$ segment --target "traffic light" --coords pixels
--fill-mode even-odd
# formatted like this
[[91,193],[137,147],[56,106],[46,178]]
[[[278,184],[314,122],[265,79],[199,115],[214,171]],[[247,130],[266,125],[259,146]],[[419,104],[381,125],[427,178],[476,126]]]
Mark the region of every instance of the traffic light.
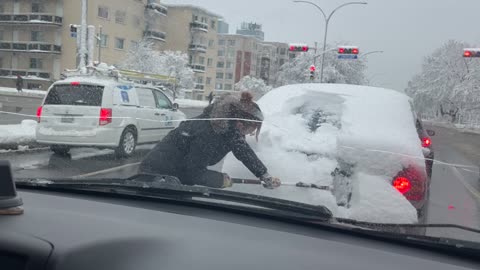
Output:
[[469,49],[464,49],[463,56],[463,57],[468,58],[480,57],[480,48],[467,48]]
[[310,71],[310,79],[313,80],[314,80],[316,67],[313,65],[311,65],[309,69]]
[[309,48],[309,46],[304,44],[290,44],[289,49],[290,51],[295,52],[308,52]]
[[338,54],[350,54],[357,55],[359,54],[359,50],[358,47],[352,46],[339,46],[338,49]]

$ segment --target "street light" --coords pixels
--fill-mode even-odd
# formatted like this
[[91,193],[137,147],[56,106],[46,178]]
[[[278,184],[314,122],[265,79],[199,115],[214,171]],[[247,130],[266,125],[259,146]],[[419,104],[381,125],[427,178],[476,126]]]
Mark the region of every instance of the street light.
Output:
[[[329,22],[334,13],[341,8],[348,5],[360,4],[364,5],[368,3],[366,2],[351,2],[345,3],[341,5],[336,8],[327,16],[323,9],[321,8],[316,4],[312,2],[308,1],[300,1],[296,0],[295,3],[305,3],[310,4],[314,6],[318,9],[319,9],[323,16],[325,20],[325,32],[324,37],[323,52],[325,52],[326,44],[328,29]],[[323,82],[323,72],[324,66],[325,54],[323,54],[321,66],[320,78],[320,82]]]
[[377,53],[382,53],[385,51],[371,51],[360,55],[360,57],[365,57],[367,55]]

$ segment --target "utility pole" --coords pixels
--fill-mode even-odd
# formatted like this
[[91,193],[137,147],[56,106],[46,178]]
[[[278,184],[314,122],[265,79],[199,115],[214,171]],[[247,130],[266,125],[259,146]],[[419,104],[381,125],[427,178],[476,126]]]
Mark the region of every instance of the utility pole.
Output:
[[[317,55],[318,43],[318,42],[313,43],[315,44],[314,53],[314,55]],[[314,57],[314,61],[313,65],[316,66],[316,57]]]
[[99,34],[97,38],[98,44],[98,63],[101,63],[101,51],[102,47],[100,46],[102,46],[101,42],[102,44],[102,36],[103,34],[102,29],[103,29],[102,25],[99,25]]
[[80,51],[79,49],[80,57],[79,68],[81,73],[85,74],[86,72],[86,65],[85,61],[86,61],[87,50],[86,46],[87,32],[87,0],[82,0],[81,21],[81,25],[80,46]]

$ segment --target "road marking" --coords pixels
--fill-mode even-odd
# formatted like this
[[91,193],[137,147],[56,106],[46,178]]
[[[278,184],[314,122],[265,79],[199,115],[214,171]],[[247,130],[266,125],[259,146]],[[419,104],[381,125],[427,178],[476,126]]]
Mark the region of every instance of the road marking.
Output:
[[72,179],[79,179],[97,175],[123,169],[129,167],[137,165],[141,164],[139,163],[141,162],[138,162],[134,163],[126,164],[124,165],[107,169],[103,170],[95,171],[90,173],[74,176],[73,175]]
[[480,201],[480,192],[479,192],[472,186],[468,183],[463,176],[456,167],[451,167],[454,173],[460,181],[464,185],[466,189]]

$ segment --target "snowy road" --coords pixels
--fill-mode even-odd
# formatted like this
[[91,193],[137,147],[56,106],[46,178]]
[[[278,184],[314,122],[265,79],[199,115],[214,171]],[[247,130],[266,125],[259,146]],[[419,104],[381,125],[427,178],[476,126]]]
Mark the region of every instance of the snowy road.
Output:
[[0,125],[13,124],[19,124],[22,120],[27,119],[36,119],[36,110],[41,104],[43,98],[25,96],[13,95],[0,94]]
[[[434,165],[429,206],[427,219],[429,223],[452,223],[480,229],[480,188],[478,168],[476,164],[480,164],[480,155],[475,154],[480,152],[480,135],[474,134],[462,133],[449,129],[437,127],[429,127],[436,130],[437,134],[433,139],[437,161]],[[14,173],[17,178],[38,178],[95,177],[99,178],[110,177],[123,178],[133,175],[136,171],[138,164],[154,145],[140,146],[135,156],[128,159],[115,159],[111,150],[82,149],[74,149],[69,157],[61,157],[53,154],[48,151],[14,152],[0,153],[1,158],[10,160],[14,167]],[[480,235],[466,232],[456,229],[443,229],[429,229],[428,234],[436,236],[446,236],[463,239],[480,241]],[[201,109],[193,109],[188,117],[199,113]],[[464,166],[454,166],[450,164],[460,164]]]

